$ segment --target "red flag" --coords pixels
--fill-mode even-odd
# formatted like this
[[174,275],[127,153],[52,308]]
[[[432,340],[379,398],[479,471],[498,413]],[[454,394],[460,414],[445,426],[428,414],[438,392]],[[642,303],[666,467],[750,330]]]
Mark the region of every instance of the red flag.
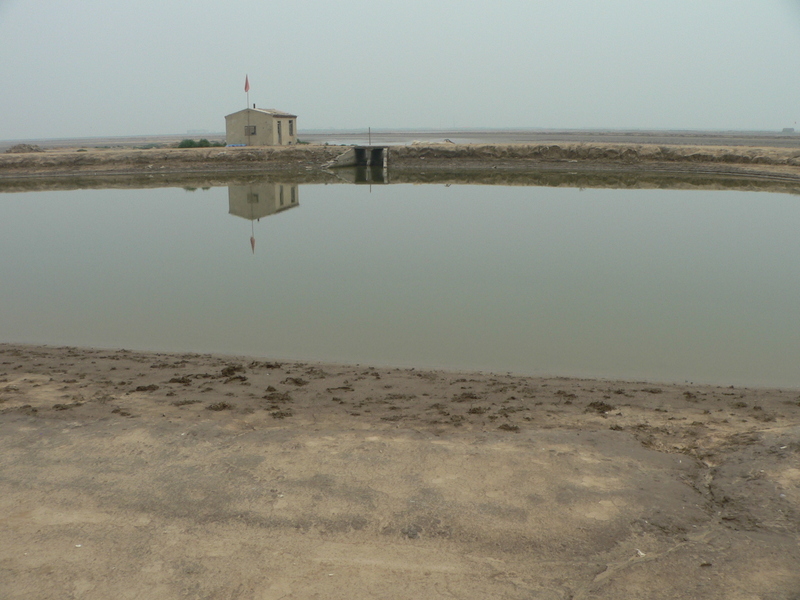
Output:
[[245,92],[249,92],[250,87],[249,82],[247,74],[246,77],[244,89]]

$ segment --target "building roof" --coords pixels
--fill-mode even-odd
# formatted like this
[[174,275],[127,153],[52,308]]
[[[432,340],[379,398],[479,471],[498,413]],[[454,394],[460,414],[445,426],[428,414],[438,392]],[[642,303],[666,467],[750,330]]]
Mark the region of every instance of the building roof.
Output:
[[274,117],[287,118],[297,118],[297,116],[286,112],[275,109],[251,108],[247,108],[240,111],[237,111],[226,116],[226,118],[245,111],[251,111],[265,114],[270,115]]

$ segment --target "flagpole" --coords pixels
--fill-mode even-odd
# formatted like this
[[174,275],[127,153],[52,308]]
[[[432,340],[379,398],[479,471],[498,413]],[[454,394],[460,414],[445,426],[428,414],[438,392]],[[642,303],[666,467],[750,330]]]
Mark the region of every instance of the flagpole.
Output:
[[249,99],[249,90],[250,88],[248,75],[246,74],[245,84],[244,88],[246,93],[246,98],[247,102],[246,106],[247,114],[247,145],[250,146],[250,115],[249,110],[250,106]]

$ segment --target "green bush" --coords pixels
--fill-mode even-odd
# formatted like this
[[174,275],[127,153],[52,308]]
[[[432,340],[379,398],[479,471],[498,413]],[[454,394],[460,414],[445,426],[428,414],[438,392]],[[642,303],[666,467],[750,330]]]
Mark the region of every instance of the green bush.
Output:
[[178,144],[178,148],[191,148],[222,147],[226,145],[225,142],[211,142],[207,139],[204,138],[197,141],[190,139],[184,139]]

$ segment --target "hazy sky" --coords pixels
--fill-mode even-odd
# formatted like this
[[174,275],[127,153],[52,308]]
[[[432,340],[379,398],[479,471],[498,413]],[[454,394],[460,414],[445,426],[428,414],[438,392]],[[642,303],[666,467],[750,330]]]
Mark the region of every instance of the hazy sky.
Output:
[[333,128],[636,128],[779,130],[800,122],[800,0],[402,0],[395,2],[356,0],[234,0],[224,3],[217,0],[0,0],[0,140],[184,133],[190,130],[224,131],[224,115],[245,107],[244,78],[250,75],[250,103],[297,113],[299,130]]

